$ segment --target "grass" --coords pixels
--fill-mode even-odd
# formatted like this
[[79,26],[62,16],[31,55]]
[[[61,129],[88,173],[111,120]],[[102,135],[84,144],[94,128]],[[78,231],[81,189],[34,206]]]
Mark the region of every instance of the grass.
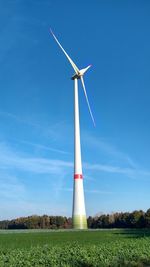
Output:
[[26,230],[22,231],[16,230],[18,231],[0,231],[0,267],[10,267],[33,266],[37,267],[41,266],[45,267],[51,266],[53,267],[58,266],[67,267],[72,266],[107,267],[113,267],[134,266],[141,267],[150,265],[150,230],[106,230],[84,231],[42,231]]

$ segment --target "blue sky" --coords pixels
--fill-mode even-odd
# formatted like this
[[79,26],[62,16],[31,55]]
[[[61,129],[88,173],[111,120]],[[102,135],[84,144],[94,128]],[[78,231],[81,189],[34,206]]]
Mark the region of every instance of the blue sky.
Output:
[[33,0],[1,0],[0,5],[0,219],[5,219],[34,214],[64,215],[71,216],[72,206],[73,164],[73,83],[70,79],[73,73],[72,69],[49,32],[50,26],[62,44],[80,69],[92,63],[92,67],[85,76],[86,87],[96,123],[96,129],[92,125],[81,86],[79,93],[80,98],[81,132],[84,181],[87,215],[94,215],[100,212],[129,211],[136,209],[147,210],[150,206],[150,148],[150,54],[150,2],[145,0],[128,1],[106,0],[83,1]]

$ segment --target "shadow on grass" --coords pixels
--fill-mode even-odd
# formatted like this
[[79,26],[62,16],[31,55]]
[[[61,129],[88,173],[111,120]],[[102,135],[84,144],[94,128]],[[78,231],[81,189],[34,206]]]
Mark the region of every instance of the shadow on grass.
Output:
[[118,232],[114,232],[115,235],[124,235],[124,237],[129,238],[137,238],[150,237],[150,229],[123,229]]

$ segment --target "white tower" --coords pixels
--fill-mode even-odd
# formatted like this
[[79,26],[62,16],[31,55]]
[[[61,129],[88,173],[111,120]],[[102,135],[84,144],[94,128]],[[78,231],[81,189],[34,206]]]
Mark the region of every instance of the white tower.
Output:
[[83,182],[82,167],[81,154],[80,135],[80,130],[79,111],[78,91],[78,83],[77,78],[74,78],[74,181],[73,200],[73,209],[72,214],[73,228],[78,229],[87,229],[87,223],[85,207],[84,195]]

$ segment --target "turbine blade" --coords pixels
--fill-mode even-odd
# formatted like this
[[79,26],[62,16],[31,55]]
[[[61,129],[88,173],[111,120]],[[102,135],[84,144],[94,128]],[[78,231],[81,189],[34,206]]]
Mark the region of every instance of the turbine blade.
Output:
[[94,126],[96,126],[95,123],[95,121],[91,110],[88,98],[87,93],[85,87],[83,76],[81,76],[80,80],[81,78],[81,82],[83,87],[84,92],[88,107],[90,113]]
[[73,68],[76,74],[80,73],[79,72],[79,69],[78,68],[69,56],[64,49],[54,34],[50,28],[50,31],[55,40],[59,46],[66,56]]

